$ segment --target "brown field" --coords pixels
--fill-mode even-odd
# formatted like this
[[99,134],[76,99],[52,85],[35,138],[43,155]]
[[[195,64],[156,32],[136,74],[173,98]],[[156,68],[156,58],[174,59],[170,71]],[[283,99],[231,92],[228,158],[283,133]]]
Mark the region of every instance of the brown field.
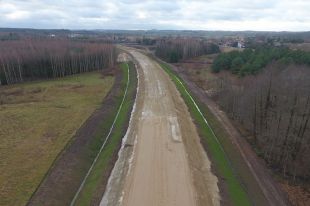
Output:
[[227,47],[221,46],[220,48],[221,52],[225,52],[238,51],[242,51],[245,49],[241,48],[231,47]]
[[175,64],[179,69],[181,71],[189,77],[191,81],[195,82],[196,84],[206,92],[211,95],[217,91],[221,86],[221,79],[226,78],[228,78],[238,84],[238,77],[232,75],[227,71],[223,71],[219,73],[212,73],[211,68],[213,61],[216,57],[216,55],[205,55],[203,56],[197,57],[192,59],[188,61]]
[[308,51],[309,53],[310,49],[310,43],[304,43],[294,44],[290,43],[285,45],[287,46],[291,49],[298,50]]

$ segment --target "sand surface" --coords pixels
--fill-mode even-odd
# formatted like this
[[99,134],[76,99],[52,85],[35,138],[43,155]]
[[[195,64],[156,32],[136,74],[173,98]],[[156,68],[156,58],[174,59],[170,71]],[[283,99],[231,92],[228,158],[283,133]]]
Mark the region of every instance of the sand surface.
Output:
[[220,205],[220,199],[217,184],[217,178],[211,173],[209,160],[200,143],[198,134],[185,104],[173,83],[166,74],[155,61],[135,50],[131,49],[127,49],[132,55],[139,65],[139,87],[137,95],[137,104],[127,132],[126,142],[124,142],[125,147],[120,151],[119,158],[111,175],[106,192],[101,202],[101,206],[108,205],[139,206],[183,206],[206,205]]

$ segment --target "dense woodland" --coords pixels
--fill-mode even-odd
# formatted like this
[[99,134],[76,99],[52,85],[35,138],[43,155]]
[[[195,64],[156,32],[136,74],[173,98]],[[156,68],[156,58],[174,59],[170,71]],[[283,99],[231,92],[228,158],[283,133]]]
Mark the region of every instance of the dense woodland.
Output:
[[96,70],[100,70],[114,65],[115,57],[115,48],[112,44],[104,43],[95,43],[74,41],[66,39],[23,39],[19,40],[0,41],[0,85],[10,84],[37,79],[62,77],[68,75],[91,71]]
[[[294,180],[305,180],[309,181],[310,177],[310,121],[310,67],[293,64],[288,65],[283,63],[270,63],[261,73],[255,76],[251,75],[239,79],[240,83],[236,84],[231,82],[230,78],[223,78],[221,82],[222,87],[217,97],[220,105],[230,117],[241,124],[250,134],[253,137],[252,142],[256,147],[261,156],[276,170],[280,171],[284,176]],[[298,62],[292,57],[294,62]]]
[[232,73],[241,75],[242,76],[250,74],[256,74],[269,64],[272,62],[277,61],[281,62],[285,64],[289,64],[293,63],[301,65],[306,65],[310,66],[310,52],[307,52],[298,50],[294,51],[287,48],[269,47],[262,47],[254,49],[246,49],[240,52],[238,51],[234,51],[226,53],[221,54],[216,58],[212,67],[213,72],[218,72],[222,70],[230,70]]
[[187,39],[181,38],[176,38],[174,39],[166,39],[158,40],[155,52],[156,56],[157,56],[168,62],[175,63],[181,60],[182,60],[207,54],[219,53],[219,48],[216,44],[209,43],[203,40],[186,38]]

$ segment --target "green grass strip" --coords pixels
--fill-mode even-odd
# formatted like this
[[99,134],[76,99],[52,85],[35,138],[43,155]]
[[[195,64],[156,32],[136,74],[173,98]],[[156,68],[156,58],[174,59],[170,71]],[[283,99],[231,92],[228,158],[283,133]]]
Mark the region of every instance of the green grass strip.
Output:
[[128,115],[130,112],[134,101],[132,95],[135,91],[135,84],[130,81],[135,73],[131,71],[135,69],[131,65],[130,69],[127,63],[121,64],[121,68],[123,75],[127,77],[126,82],[126,86],[123,97],[111,128],[97,155],[94,160],[92,165],[84,179],[80,187],[70,205],[91,205],[93,198],[96,193],[102,182],[103,174],[106,169],[110,166],[113,156],[118,149],[122,139],[125,130],[123,126],[127,124],[129,118]]
[[192,96],[188,91],[185,85],[181,79],[172,71],[169,65],[160,62],[161,67],[166,71],[176,86],[188,107],[192,116],[199,127],[198,128],[200,133],[205,139],[207,143],[209,152],[217,170],[224,179],[228,189],[228,193],[233,204],[237,206],[242,206],[251,205],[251,202],[247,194],[242,185],[238,179],[224,150],[215,134],[211,128],[208,122],[204,116],[196,102]]

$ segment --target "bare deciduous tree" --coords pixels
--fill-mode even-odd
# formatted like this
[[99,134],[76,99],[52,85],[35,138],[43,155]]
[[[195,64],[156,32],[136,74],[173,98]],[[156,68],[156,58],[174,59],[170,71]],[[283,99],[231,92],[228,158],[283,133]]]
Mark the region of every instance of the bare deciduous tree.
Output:
[[114,66],[115,56],[115,49],[114,45],[106,43],[95,43],[71,41],[67,39],[21,39],[23,40],[5,41],[0,42],[0,84],[9,84],[41,78],[49,78],[62,77],[68,75],[96,70],[100,70],[105,68]]
[[221,90],[218,94],[218,101],[221,106],[232,118],[242,124],[253,136],[253,143],[257,146],[266,162],[279,171],[285,176],[296,180],[296,178],[309,179],[310,175],[309,151],[310,149],[310,130],[309,126],[310,112],[310,72],[309,67],[292,65],[286,66],[275,63],[266,68],[263,72],[255,77],[249,76],[240,79],[240,85],[234,85],[229,80],[225,79]]

